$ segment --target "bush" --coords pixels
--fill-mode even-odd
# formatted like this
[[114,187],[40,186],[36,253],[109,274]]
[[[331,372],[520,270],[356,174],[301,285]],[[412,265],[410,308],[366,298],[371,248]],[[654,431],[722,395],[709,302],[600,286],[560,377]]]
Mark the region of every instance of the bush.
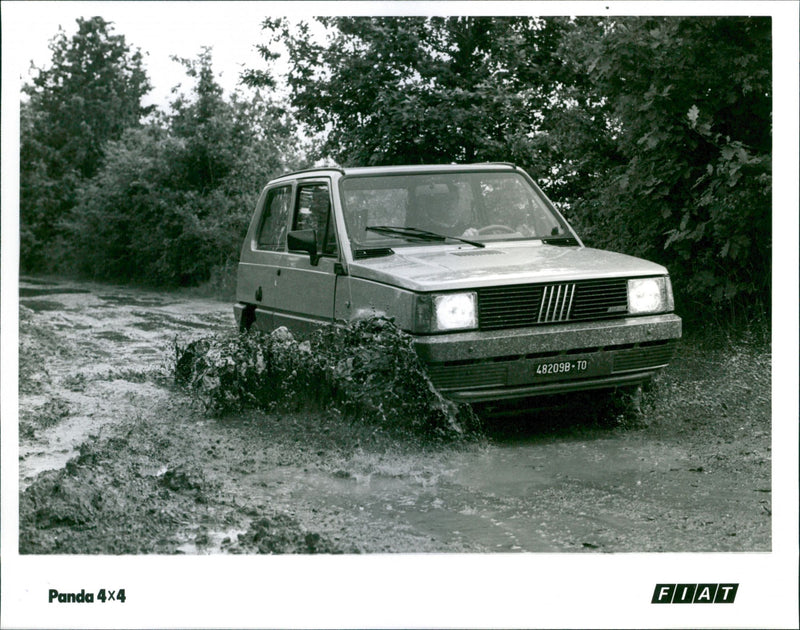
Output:
[[194,286],[210,281],[238,258],[238,253],[260,190],[273,174],[294,169],[302,158],[292,118],[276,97],[255,92],[225,97],[213,74],[210,50],[204,48],[196,60],[179,60],[196,83],[190,95],[178,94],[167,112],[157,111],[143,119],[121,126],[115,133],[69,141],[95,156],[90,168],[80,168],[65,157],[59,171],[44,158],[50,155],[40,137],[48,119],[34,89],[30,104],[23,104],[21,112],[22,153],[21,182],[21,258],[24,269],[76,274],[99,280],[133,282],[163,287]]
[[[673,277],[677,307],[689,326],[703,327],[711,318],[736,324],[756,318],[769,320],[771,304],[771,233],[772,163],[771,29],[768,17],[639,17],[578,20],[571,34],[563,42],[561,52],[577,68],[581,68],[594,92],[593,106],[585,111],[614,130],[612,147],[584,142],[583,164],[591,170],[591,164],[603,165],[572,205],[586,243],[647,258],[668,266]],[[577,133],[575,125],[564,125],[558,134],[570,137]],[[589,127],[587,140],[593,139],[598,130]]]
[[469,405],[458,405],[446,399],[435,389],[413,347],[410,336],[396,328],[392,322],[383,318],[375,318],[317,331],[306,340],[298,341],[284,326],[268,334],[253,330],[235,335],[208,337],[193,341],[184,346],[176,342],[175,381],[191,390],[209,409],[222,413],[251,407],[270,411],[278,409],[326,409],[351,418],[375,423],[385,428],[406,430],[433,436],[452,438],[468,434],[477,427],[477,419]]

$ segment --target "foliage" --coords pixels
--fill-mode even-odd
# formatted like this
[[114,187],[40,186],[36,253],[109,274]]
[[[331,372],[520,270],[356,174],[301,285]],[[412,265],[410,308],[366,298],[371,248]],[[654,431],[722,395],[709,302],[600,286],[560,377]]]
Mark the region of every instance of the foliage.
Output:
[[[540,126],[540,113],[552,89],[561,78],[552,57],[562,22],[523,17],[496,18],[480,17],[337,17],[317,19],[330,33],[327,43],[317,43],[309,26],[302,24],[296,29],[283,20],[266,20],[264,26],[289,49],[291,69],[287,77],[298,118],[316,132],[327,133],[323,151],[337,162],[356,165],[517,159],[529,163],[531,138]],[[264,54],[275,57],[266,45]],[[259,83],[257,76],[250,78],[251,83]]]
[[78,31],[69,39],[62,29],[50,42],[51,67],[38,70],[31,83],[22,88],[28,99],[21,107],[20,193],[21,263],[24,269],[52,268],[54,261],[43,253],[52,252],[61,235],[60,221],[74,206],[80,181],[94,175],[101,165],[105,141],[119,139],[127,128],[136,126],[146,111],[141,105],[141,97],[151,89],[143,68],[141,52],[130,49],[123,35],[113,34],[113,25],[99,16],[87,19],[78,18]]
[[575,202],[573,209],[589,227],[589,238],[600,245],[623,250],[669,264],[685,307],[706,313],[725,306],[734,316],[737,306],[753,317],[753,309],[767,311],[770,298],[771,198],[771,53],[769,20],[754,18],[628,18],[604,20],[599,26],[588,21],[578,23],[561,48],[574,65],[584,68],[608,126],[615,129],[615,143],[622,160],[609,166],[586,197]]
[[476,417],[467,405],[458,406],[442,397],[430,381],[414,349],[409,336],[398,329],[388,320],[376,318],[321,330],[300,343],[283,326],[269,334],[251,331],[235,336],[205,337],[185,345],[176,344],[175,378],[177,382],[189,388],[211,409],[222,412],[251,407],[266,409],[328,408],[354,418],[375,423],[388,428],[398,428],[440,437],[456,437],[475,427]]
[[769,308],[770,274],[771,113],[770,28],[769,18],[540,18],[512,17],[352,17],[318,18],[327,38],[324,42],[308,24],[268,19],[263,24],[273,39],[261,49],[267,59],[275,58],[274,43],[281,40],[289,51],[291,100],[299,119],[314,132],[326,134],[325,155],[345,165],[510,160],[527,169],[568,212],[589,243],[650,258],[668,265],[675,277],[679,306],[699,314],[766,312]]
[[249,100],[237,95],[227,102],[213,75],[211,53],[207,48],[194,60],[178,60],[196,82],[191,95],[178,94],[168,113],[154,118],[141,128],[128,130],[119,140],[107,144],[107,159],[98,173],[81,187],[81,197],[67,226],[73,248],[74,267],[81,273],[104,279],[131,280],[169,286],[189,286],[207,280],[214,269],[224,267],[237,255],[258,194],[270,175],[287,169],[297,157],[291,121],[279,104],[257,93]]

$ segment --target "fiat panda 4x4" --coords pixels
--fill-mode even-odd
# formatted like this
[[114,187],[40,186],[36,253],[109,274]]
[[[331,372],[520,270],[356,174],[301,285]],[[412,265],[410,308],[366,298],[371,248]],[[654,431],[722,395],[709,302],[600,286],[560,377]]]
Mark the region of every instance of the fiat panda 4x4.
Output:
[[240,256],[235,314],[240,327],[270,330],[283,325],[295,333],[372,316],[386,316],[411,335],[419,356],[427,363],[431,380],[444,395],[456,401],[480,402],[641,384],[668,364],[681,333],[681,319],[673,313],[674,303],[668,271],[657,264],[622,254],[588,248],[525,171],[511,164],[493,164],[313,169],[289,174],[269,182],[260,196]]

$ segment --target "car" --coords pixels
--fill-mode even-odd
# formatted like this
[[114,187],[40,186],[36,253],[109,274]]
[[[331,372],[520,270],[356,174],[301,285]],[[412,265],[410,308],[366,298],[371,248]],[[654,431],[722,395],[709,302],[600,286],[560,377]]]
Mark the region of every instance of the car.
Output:
[[408,333],[436,388],[451,401],[474,403],[521,399],[541,395],[641,385],[669,364],[681,335],[681,318],[674,313],[674,298],[668,271],[661,265],[628,255],[589,248],[527,173],[511,163],[320,168],[290,173],[269,181],[259,198],[241,250],[234,311],[238,327],[269,331],[283,326],[301,336],[319,327],[384,316]]

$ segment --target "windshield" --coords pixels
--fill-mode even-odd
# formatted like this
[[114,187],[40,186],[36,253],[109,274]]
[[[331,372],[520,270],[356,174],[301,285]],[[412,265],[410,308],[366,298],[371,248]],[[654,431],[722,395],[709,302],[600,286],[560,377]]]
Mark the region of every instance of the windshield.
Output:
[[351,241],[356,247],[365,248],[391,245],[435,243],[441,241],[413,237],[413,230],[423,230],[440,236],[466,238],[476,241],[527,239],[569,235],[567,228],[548,207],[545,201],[521,174],[513,172],[454,172],[430,174],[346,177],[341,183],[344,216]]

